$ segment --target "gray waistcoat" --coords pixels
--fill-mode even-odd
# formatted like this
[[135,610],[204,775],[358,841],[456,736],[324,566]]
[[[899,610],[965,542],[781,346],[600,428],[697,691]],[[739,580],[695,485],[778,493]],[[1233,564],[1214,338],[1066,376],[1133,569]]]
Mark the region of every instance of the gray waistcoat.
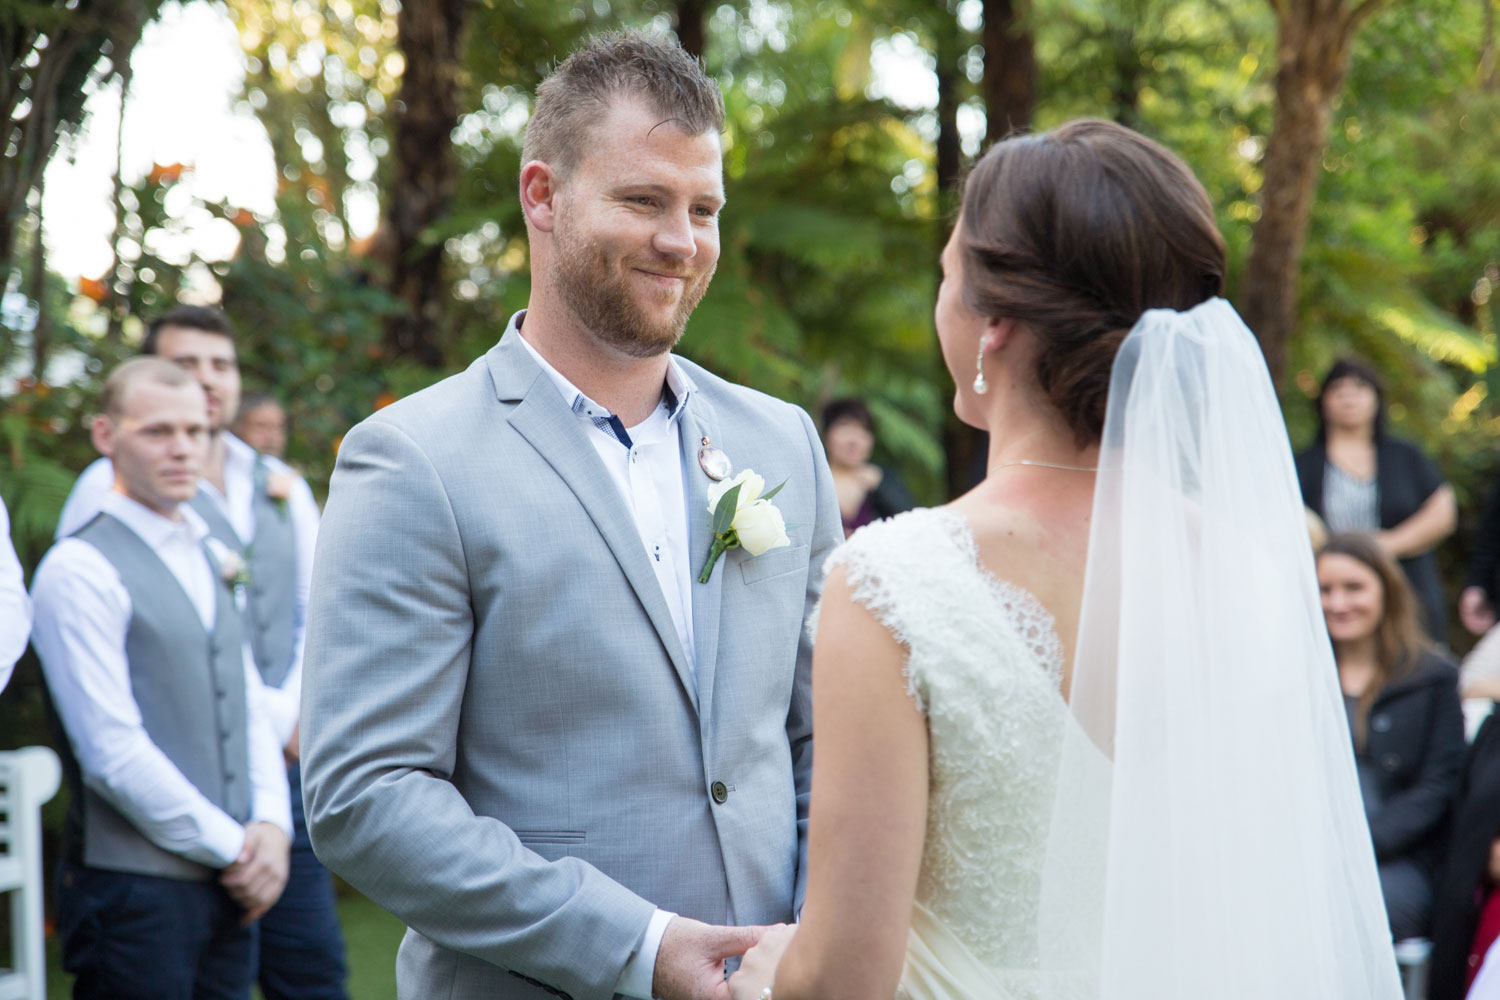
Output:
[[265,465],[257,462],[252,510],[255,521],[255,537],[249,547],[243,543],[215,500],[201,488],[191,502],[192,507],[206,520],[212,535],[246,557],[249,576],[247,591],[249,637],[256,664],[266,685],[280,687],[291,667],[294,653],[293,642],[296,622],[297,554],[295,531],[286,505],[266,496]]
[[[204,796],[242,824],[249,819],[251,796],[248,743],[248,714],[240,619],[227,585],[217,584],[215,629],[206,633],[192,603],[172,572],[136,533],[109,514],[101,514],[74,535],[98,549],[115,567],[131,599],[132,613],[125,641],[132,691],[149,737]],[[87,787],[81,797],[83,862],[90,867],[191,880],[207,880],[216,872],[157,847],[138,832],[125,817]]]

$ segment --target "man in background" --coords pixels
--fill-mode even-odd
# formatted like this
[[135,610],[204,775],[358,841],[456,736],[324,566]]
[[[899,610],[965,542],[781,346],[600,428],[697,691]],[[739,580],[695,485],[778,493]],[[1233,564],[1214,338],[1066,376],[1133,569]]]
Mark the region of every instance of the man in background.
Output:
[[232,428],[232,433],[262,455],[280,459],[284,458],[287,435],[287,420],[285,410],[276,398],[266,393],[251,393],[244,395]]
[[111,459],[113,485],[87,524],[52,547],[34,576],[35,643],[56,714],[66,735],[65,768],[74,792],[64,832],[57,905],[65,969],[75,975],[74,1000],[192,1000],[247,996],[253,973],[255,938],[251,924],[276,902],[286,881],[292,822],[281,752],[265,712],[261,679],[252,665],[233,582],[238,570],[233,551],[210,537],[208,526],[187,503],[197,491],[209,429],[205,393],[186,372],[157,358],[139,358],[122,364],[106,381],[102,411],[91,428],[96,449]]
[[[224,313],[212,307],[178,305],[151,323],[141,346],[142,354],[163,358],[188,372],[204,390],[208,409],[207,453],[191,506],[207,524],[212,535],[242,556],[246,564],[247,632],[255,663],[265,684],[268,710],[276,737],[287,758],[294,831],[290,881],[281,901],[260,923],[260,985],[268,1000],[345,1000],[346,965],[331,879],[312,851],[303,819],[297,723],[300,711],[303,637],[319,511],[307,482],[277,458],[261,455],[226,428],[240,409],[241,383],[234,329]],[[72,490],[59,520],[58,537],[65,537],[86,524],[100,508],[114,478],[108,458],[101,458],[86,469]]]

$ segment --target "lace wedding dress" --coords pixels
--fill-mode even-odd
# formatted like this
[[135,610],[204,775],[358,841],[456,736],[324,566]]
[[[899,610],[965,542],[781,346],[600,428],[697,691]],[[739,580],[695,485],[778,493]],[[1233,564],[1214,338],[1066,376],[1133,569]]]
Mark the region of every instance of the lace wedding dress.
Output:
[[911,651],[905,669],[909,694],[929,721],[930,787],[926,836],[901,997],[926,1000],[1065,1000],[1089,995],[1085,979],[1043,970],[1039,899],[1063,735],[1071,720],[1061,692],[1063,653],[1050,614],[1028,591],[995,577],[980,564],[969,524],[961,515],[947,509],[921,509],[863,527],[832,556],[828,567],[843,566],[855,597]]

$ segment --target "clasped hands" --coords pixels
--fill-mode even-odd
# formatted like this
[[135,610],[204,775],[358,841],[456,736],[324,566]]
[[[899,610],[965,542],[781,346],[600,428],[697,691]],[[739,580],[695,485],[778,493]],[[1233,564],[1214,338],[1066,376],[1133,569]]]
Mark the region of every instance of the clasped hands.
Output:
[[[777,964],[796,931],[795,925],[727,927],[711,925],[679,916],[672,919],[664,932],[658,952],[653,978],[653,995],[661,1000],[758,1000],[764,988],[771,985]],[[724,965],[726,959],[744,955],[739,971],[726,981]]]
[[290,844],[285,832],[274,824],[254,821],[246,826],[244,845],[235,861],[221,871],[219,880],[229,894],[246,911],[241,923],[247,925],[263,916],[280,897],[288,878]]

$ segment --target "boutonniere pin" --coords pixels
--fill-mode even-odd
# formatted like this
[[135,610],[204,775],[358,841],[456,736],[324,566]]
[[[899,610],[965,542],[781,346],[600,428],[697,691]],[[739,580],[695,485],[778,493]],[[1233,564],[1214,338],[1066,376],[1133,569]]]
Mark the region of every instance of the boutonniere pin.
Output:
[[785,486],[785,481],[763,495],[764,479],[746,468],[731,479],[711,484],[708,489],[708,509],[711,514],[714,539],[706,561],[698,577],[698,582],[707,583],[720,556],[730,548],[743,547],[753,558],[775,548],[790,545],[782,514],[770,500]]

